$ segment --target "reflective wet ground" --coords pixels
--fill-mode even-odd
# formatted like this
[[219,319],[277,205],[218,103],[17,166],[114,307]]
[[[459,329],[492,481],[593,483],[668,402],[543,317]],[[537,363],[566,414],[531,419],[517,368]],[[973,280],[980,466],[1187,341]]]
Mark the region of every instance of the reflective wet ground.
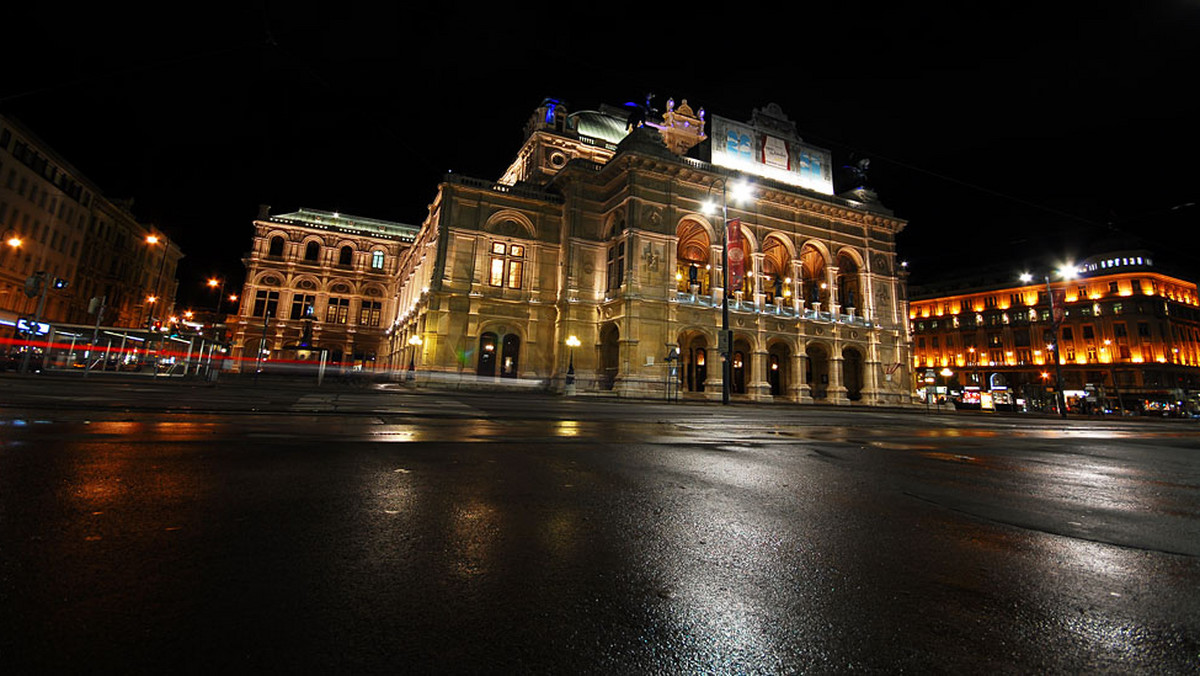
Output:
[[177,670],[667,673],[759,673],[873,671],[1196,673],[1200,658],[1200,429],[1187,422],[1079,421],[747,406],[677,405],[399,391],[187,394],[151,387],[104,397],[101,390],[5,401],[0,415],[0,665],[20,671]]

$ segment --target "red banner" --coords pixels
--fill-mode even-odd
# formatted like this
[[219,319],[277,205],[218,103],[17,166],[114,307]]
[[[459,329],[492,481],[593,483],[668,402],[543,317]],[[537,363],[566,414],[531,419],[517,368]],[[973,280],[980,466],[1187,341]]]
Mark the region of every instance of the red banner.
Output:
[[1052,291],[1051,306],[1052,304],[1052,321],[1056,327],[1062,323],[1065,317],[1066,311],[1065,305],[1066,301],[1065,294],[1065,290],[1058,289]]
[[743,240],[740,228],[740,219],[734,219],[728,222],[727,231],[727,239],[730,287],[727,293],[732,293],[742,288],[745,271],[745,253],[743,247]]

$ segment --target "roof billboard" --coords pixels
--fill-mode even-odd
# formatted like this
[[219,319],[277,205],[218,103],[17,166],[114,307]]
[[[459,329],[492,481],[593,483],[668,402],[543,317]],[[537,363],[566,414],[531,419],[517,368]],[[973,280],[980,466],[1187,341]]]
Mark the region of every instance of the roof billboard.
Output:
[[789,138],[771,129],[762,128],[751,123],[740,123],[714,115],[711,120],[712,164],[718,165],[829,195],[833,195],[832,157],[829,151],[802,143],[797,138]]

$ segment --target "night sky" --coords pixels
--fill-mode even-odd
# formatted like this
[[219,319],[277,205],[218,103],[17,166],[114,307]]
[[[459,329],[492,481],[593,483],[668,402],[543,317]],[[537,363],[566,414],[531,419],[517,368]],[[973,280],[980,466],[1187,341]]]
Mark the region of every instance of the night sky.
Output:
[[1083,5],[1077,13],[1036,4],[988,4],[920,14],[842,2],[839,9],[766,14],[736,4],[714,14],[695,14],[695,5],[597,5],[594,15],[562,16],[555,5],[485,14],[445,13],[437,2],[422,10],[397,7],[360,10],[347,3],[328,3],[318,12],[299,11],[291,4],[193,5],[182,15],[148,14],[101,5],[7,22],[0,110],[20,119],[112,197],[133,197],[138,218],[158,225],[182,245],[180,303],[202,303],[207,296],[202,280],[215,273],[240,281],[258,203],[271,204],[275,214],[306,207],[419,224],[444,171],[497,179],[519,148],[523,124],[543,97],[559,98],[575,110],[639,100],[649,92],[740,121],[772,101],[780,104],[808,142],[831,149],[837,166],[863,155],[872,159],[871,182],[885,204],[910,223],[898,242],[916,285],[983,269],[1029,269],[1123,245],[1141,245],[1169,258],[1194,280],[1200,267],[1192,226],[1200,215],[1195,163],[1200,147],[1195,129],[1200,3],[1133,3],[1125,10]]

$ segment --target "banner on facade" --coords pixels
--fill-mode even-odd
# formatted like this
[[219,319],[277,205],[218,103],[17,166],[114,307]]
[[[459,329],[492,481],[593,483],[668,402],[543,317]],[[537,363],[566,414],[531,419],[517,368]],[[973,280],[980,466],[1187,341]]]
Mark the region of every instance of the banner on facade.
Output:
[[1056,329],[1062,323],[1066,315],[1065,302],[1066,304],[1065,290],[1052,290],[1052,320]]
[[728,222],[727,229],[727,238],[730,288],[728,294],[742,288],[745,272],[745,255],[740,224],[740,219],[733,219]]

